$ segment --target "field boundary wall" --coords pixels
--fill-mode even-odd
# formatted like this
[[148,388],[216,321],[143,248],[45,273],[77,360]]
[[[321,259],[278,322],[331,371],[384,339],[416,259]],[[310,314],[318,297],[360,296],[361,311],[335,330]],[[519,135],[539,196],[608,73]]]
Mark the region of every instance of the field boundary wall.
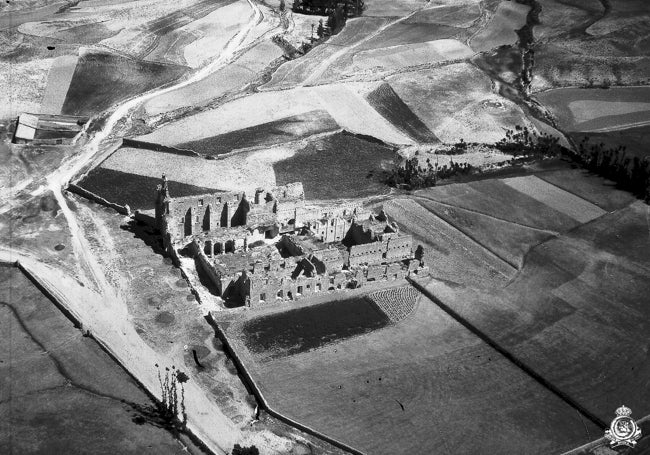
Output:
[[273,409],[265,398],[257,384],[248,371],[232,346],[226,334],[214,319],[210,312],[209,321],[214,328],[217,336],[225,346],[230,357],[233,361],[243,381],[256,398],[261,407],[272,416],[298,429],[321,439],[333,445],[354,455],[368,455],[356,449],[326,435],[308,426],[298,422]]
[[151,150],[159,152],[163,152],[181,155],[197,157],[201,157],[201,155],[191,150],[187,149],[181,149],[169,146],[126,138],[122,138],[122,147],[129,147],[134,148]]
[[107,200],[77,185],[73,183],[70,183],[67,188],[68,190],[81,196],[85,198],[113,209],[119,213],[125,215],[131,215],[130,209],[126,206],[122,206],[118,204],[110,202]]

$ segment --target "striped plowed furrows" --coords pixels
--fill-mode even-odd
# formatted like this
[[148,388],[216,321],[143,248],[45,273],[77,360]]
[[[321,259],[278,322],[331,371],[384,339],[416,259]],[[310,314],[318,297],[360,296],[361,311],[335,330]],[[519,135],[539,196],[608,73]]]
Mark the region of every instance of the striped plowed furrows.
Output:
[[412,286],[404,286],[404,287],[388,289],[375,292],[368,295],[371,300],[376,303],[392,322],[398,322],[404,319],[412,313],[415,307],[419,293]]
[[526,176],[503,179],[504,183],[521,192],[568,216],[583,224],[601,216],[606,213],[603,209],[581,198],[559,188],[535,176]]

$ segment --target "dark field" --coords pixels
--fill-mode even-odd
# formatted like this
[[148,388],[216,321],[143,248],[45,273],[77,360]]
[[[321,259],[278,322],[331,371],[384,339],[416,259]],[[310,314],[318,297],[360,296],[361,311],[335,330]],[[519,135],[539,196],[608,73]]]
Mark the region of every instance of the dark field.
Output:
[[81,115],[90,115],[98,113],[120,101],[175,80],[184,75],[188,68],[178,65],[171,65],[135,60],[112,54],[83,54],[79,59],[62,108],[62,114]]
[[[179,443],[152,418],[153,403],[124,370],[120,367],[90,338],[85,337],[17,268],[0,267],[0,327],[2,335],[0,343],[0,418],[3,422],[0,434],[0,454],[61,454],[65,453],[120,454],[186,454]],[[189,441],[184,440],[191,453],[200,453]],[[133,420],[136,416],[141,423],[136,425]]]
[[335,301],[260,317],[246,322],[243,328],[246,346],[252,352],[268,358],[279,358],[319,348],[327,344],[380,329],[389,323],[389,319],[375,303],[365,297],[358,297],[345,300]]
[[432,281],[428,288],[441,300],[464,318],[602,421],[609,422],[620,403],[634,403],[634,411],[638,418],[650,414],[650,390],[647,386],[650,376],[650,316],[650,244],[648,240],[648,220],[650,208],[641,202],[636,202],[628,207],[606,215],[533,249],[528,255],[520,273],[505,287],[473,287],[451,289],[439,282]]
[[337,343],[282,357],[261,359],[243,346],[239,338],[245,322],[237,322],[225,328],[238,354],[273,409],[368,454],[379,455],[412,454],[543,454],[560,453],[584,443],[603,433],[576,411],[533,380],[455,321],[430,301],[422,297],[410,318],[358,337],[350,337]]
[[[133,210],[146,210],[155,208],[155,190],[161,179],[132,174],[98,167],[89,172],[77,185],[113,203],[121,205],[128,205]],[[217,190],[190,185],[173,181],[169,181],[170,194],[178,197],[216,192]]]
[[288,159],[274,164],[277,185],[282,185],[297,181],[303,181],[306,199],[332,199],[370,196],[388,192],[388,187],[380,181],[378,176],[383,164],[391,161],[394,156],[393,148],[385,145],[372,142],[347,134],[337,133],[315,140]]
[[260,146],[268,146],[283,143],[312,135],[336,130],[340,128],[333,118],[325,111],[318,110],[262,124],[204,139],[177,144],[177,148],[189,149],[203,155],[212,156],[219,155],[237,149]]
[[643,158],[650,156],[650,148],[647,147],[650,142],[650,125],[620,130],[616,131],[599,133],[571,133],[570,135],[576,143],[580,143],[585,137],[588,138],[589,144],[596,144],[603,143],[606,148],[616,148],[619,146],[625,146],[626,150],[626,156]]
[[379,88],[367,94],[366,98],[371,106],[398,129],[406,134],[413,139],[419,142],[439,142],[438,138],[427,127],[411,110],[394,91],[389,84],[383,83]]

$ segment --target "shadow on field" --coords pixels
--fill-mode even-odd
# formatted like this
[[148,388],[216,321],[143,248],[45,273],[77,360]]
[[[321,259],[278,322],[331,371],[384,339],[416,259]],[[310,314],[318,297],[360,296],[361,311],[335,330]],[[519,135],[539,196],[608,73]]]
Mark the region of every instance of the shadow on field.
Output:
[[163,241],[157,229],[145,223],[139,221],[131,220],[129,222],[120,226],[122,230],[132,233],[134,237],[142,241],[153,250],[154,253],[167,257],[168,256],[163,247]]

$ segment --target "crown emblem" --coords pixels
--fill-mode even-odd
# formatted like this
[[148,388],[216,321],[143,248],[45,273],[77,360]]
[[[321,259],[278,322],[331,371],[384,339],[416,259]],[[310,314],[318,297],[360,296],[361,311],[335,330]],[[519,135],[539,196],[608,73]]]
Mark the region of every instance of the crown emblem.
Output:
[[635,447],[639,438],[641,437],[641,432],[636,423],[631,417],[632,412],[631,409],[623,405],[621,405],[615,412],[617,417],[612,420],[609,430],[605,431],[605,438],[609,440],[612,448],[624,445],[630,447]]
[[615,412],[617,416],[631,416],[632,412],[630,408],[629,408],[624,405],[623,405],[619,407]]

